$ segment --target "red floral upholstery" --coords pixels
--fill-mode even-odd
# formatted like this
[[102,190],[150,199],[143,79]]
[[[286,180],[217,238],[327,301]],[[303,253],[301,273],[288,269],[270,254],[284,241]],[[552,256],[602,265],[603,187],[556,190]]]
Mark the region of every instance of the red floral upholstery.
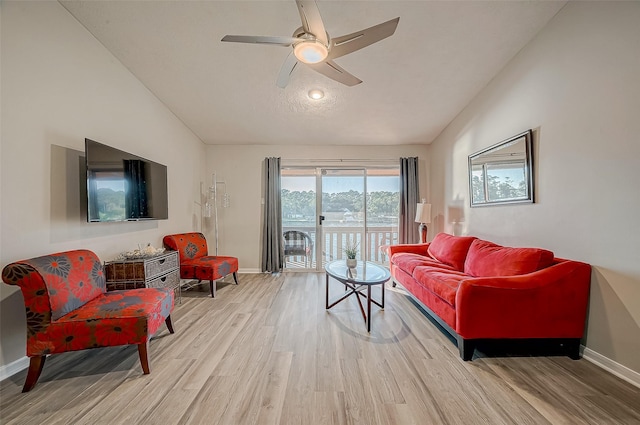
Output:
[[101,262],[93,252],[86,250],[74,250],[11,263],[3,269],[2,278],[5,283],[20,286],[24,298],[27,320],[27,355],[32,359],[23,392],[29,391],[36,383],[47,355],[90,348],[137,344],[144,373],[149,373],[147,351],[148,340],[159,328],[164,320],[171,333],[173,332],[170,315],[174,305],[174,293],[171,289],[145,288],[121,291],[106,292],[104,274]]
[[209,280],[210,284],[211,296],[215,297],[216,289],[215,281],[221,279],[232,273],[234,280],[237,285],[238,260],[236,257],[224,256],[209,256],[207,244],[205,236],[201,233],[195,232],[187,233],[168,235],[163,238],[163,242],[166,248],[178,251],[180,258],[180,275],[181,279],[197,279],[198,281]]

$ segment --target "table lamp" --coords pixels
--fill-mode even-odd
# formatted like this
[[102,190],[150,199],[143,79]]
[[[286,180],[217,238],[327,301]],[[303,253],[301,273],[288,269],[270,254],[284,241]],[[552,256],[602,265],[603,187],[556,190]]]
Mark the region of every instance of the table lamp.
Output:
[[431,209],[431,204],[427,204],[425,199],[422,199],[422,202],[417,204],[415,222],[420,223],[419,230],[420,243],[427,243],[427,224],[430,223]]

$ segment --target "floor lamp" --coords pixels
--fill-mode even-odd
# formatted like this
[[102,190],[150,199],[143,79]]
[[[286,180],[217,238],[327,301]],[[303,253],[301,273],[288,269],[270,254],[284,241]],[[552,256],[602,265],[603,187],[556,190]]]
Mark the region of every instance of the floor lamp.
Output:
[[420,243],[427,243],[427,233],[428,229],[427,224],[430,223],[431,213],[431,204],[427,204],[425,199],[422,199],[422,202],[417,204],[415,222],[420,223],[419,230],[419,235]]

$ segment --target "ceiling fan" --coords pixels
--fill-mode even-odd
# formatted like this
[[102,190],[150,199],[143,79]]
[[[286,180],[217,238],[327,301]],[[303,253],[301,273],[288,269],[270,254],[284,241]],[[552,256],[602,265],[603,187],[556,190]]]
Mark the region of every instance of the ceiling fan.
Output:
[[394,34],[400,18],[396,18],[369,28],[336,38],[330,38],[326,31],[315,0],[306,1],[296,0],[297,7],[302,21],[302,26],[294,31],[292,37],[280,36],[261,36],[227,35],[223,37],[221,41],[275,45],[288,47],[293,45],[293,50],[286,59],[279,73],[277,80],[277,86],[285,88],[291,75],[300,61],[323,75],[348,86],[353,86],[363,82],[342,68],[333,61],[335,59],[363,48],[390,36]]

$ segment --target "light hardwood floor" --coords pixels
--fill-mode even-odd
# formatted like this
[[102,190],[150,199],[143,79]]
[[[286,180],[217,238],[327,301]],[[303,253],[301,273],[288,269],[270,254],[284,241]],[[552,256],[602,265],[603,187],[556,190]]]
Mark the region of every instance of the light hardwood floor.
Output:
[[[20,393],[25,376],[24,371],[0,383],[0,423],[9,424],[363,424],[640,424],[640,390],[584,360],[574,361],[566,357],[482,357],[463,363],[454,344],[415,306],[402,288],[387,286],[386,310],[373,309],[372,330],[369,335],[353,296],[327,312],[324,307],[324,274],[288,273],[280,276],[258,275],[239,275],[240,285],[221,283],[216,299],[209,298],[207,286],[186,293],[172,315],[176,334],[170,335],[164,326],[150,344],[151,375],[142,375],[135,346],[97,349],[51,356],[36,387],[29,394]],[[335,282],[331,290],[338,294],[342,288]]]

